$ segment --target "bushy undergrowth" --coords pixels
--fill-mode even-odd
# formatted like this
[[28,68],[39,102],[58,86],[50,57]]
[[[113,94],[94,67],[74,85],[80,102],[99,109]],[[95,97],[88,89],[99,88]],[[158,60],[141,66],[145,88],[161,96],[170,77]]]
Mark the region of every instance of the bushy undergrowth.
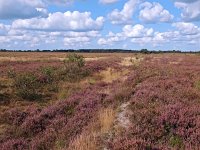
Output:
[[83,57],[79,55],[75,54],[69,54],[63,64],[59,68],[51,67],[42,67],[37,70],[39,71],[33,72],[28,72],[16,73],[12,70],[8,72],[9,77],[13,79],[14,81],[14,86],[17,96],[24,99],[31,100],[38,100],[42,98],[42,96],[46,96],[43,94],[50,92],[57,92],[58,90],[58,85],[60,81],[76,82],[89,75],[89,70],[88,70],[84,68],[85,62]]
[[35,75],[31,73],[22,73],[24,74],[17,75],[14,79],[14,86],[16,89],[17,95],[22,98],[24,99],[33,100],[39,99],[41,96],[40,87],[41,89],[42,84],[40,84],[40,83]]
[[77,81],[86,76],[89,74],[89,70],[87,70],[84,68],[85,64],[85,60],[84,60],[83,56],[75,54],[69,54],[64,61],[64,67],[62,71],[63,76],[64,74],[64,79],[71,82]]

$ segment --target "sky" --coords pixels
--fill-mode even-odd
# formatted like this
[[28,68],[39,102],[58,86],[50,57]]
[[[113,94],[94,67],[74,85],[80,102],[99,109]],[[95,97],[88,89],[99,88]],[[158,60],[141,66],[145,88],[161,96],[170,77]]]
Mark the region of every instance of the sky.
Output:
[[0,48],[5,49],[24,50],[33,49],[85,49],[89,48],[102,49],[126,49],[139,50],[145,48],[151,50],[170,50],[195,51],[200,51],[200,0],[115,0],[0,0]]

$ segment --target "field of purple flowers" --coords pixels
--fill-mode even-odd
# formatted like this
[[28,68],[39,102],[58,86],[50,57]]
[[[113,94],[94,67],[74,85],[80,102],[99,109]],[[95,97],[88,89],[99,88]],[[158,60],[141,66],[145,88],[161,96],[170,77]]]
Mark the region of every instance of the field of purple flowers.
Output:
[[[1,74],[4,79],[7,77],[11,83],[11,91],[18,94],[14,96],[10,95],[1,103],[0,124],[0,149],[5,150],[38,150],[61,149],[88,150],[99,149],[122,150],[148,150],[178,149],[197,150],[200,146],[200,57],[196,55],[174,54],[161,54],[157,55],[132,55],[130,59],[125,59],[129,57],[113,57],[110,54],[107,59],[96,60],[85,62],[84,65],[78,63],[79,69],[73,57],[73,62],[70,66],[59,62],[51,62],[45,63],[45,67],[50,65],[54,71],[47,69],[41,71],[41,64],[37,62],[33,62],[25,63],[23,68],[13,64],[12,71],[4,69]],[[70,85],[73,89],[80,88],[61,100],[46,100],[42,103],[45,92],[50,90],[55,83],[59,87],[63,82]],[[22,87],[18,84],[30,83],[30,90],[34,84],[38,88],[37,90],[21,91],[16,90],[17,86]],[[108,121],[108,116],[101,116],[98,125],[99,113],[103,110],[112,110],[113,123]],[[34,76],[27,78],[21,72],[27,72],[29,67],[35,71]],[[29,100],[27,96],[27,92],[34,94],[41,94],[43,97]],[[55,90],[50,98],[56,99],[59,92]],[[92,140],[82,133],[94,133]],[[8,66],[4,61],[0,66],[5,68]],[[99,130],[103,125],[107,132]],[[63,67],[67,68],[67,72],[63,71]],[[80,137],[83,137],[84,142],[81,142]],[[5,88],[1,83],[0,88]],[[8,98],[13,99],[6,102]],[[90,146],[95,143],[95,146]],[[36,67],[30,67],[32,65]]]
[[133,93],[128,101],[130,103],[128,107],[129,113],[130,124],[122,134],[115,136],[110,144],[110,149],[158,149],[186,149],[188,150],[199,149],[200,145],[200,90],[199,86],[200,68],[200,61],[199,56],[191,56],[181,55],[171,56],[164,55],[157,57],[146,57],[142,64],[130,74],[127,80],[130,86],[134,87],[132,91]]

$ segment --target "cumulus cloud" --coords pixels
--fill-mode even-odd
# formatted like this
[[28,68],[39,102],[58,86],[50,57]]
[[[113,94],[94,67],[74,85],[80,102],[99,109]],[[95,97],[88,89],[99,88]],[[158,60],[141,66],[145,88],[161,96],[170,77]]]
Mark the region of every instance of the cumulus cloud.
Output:
[[118,43],[121,42],[124,44],[133,43],[138,44],[142,46],[149,44],[153,46],[154,47],[156,47],[164,45],[168,43],[175,44],[179,43],[186,44],[186,43],[191,44],[191,43],[196,44],[200,41],[200,28],[192,23],[188,23],[178,22],[179,23],[174,23],[172,26],[176,27],[179,30],[174,30],[163,32],[154,31],[152,28],[147,28],[140,24],[137,24],[133,26],[131,25],[126,25],[122,28],[122,32],[116,33],[110,32],[104,37],[98,38],[100,39],[96,42],[100,45],[113,45]]
[[32,1],[28,0],[14,0],[16,1],[10,0],[0,0],[0,19],[15,19],[20,18],[24,19],[27,18],[31,18],[39,16],[43,16],[43,17],[47,16],[47,10],[43,7],[45,7],[45,4],[40,0],[36,0]]
[[105,4],[109,4],[117,2],[119,0],[99,0],[100,3]]
[[108,38],[101,38],[96,42],[100,45],[112,45],[117,42],[124,41],[122,40],[126,39],[126,37],[118,36],[119,35],[116,35],[112,36]]
[[13,29],[11,34],[10,32],[10,30],[7,34],[3,35],[0,36],[0,40],[1,46],[4,46],[9,47],[11,45],[13,47],[21,45],[25,46],[25,45],[30,48],[31,47],[36,46],[39,42],[43,41],[41,40],[42,38],[40,34],[30,33],[23,31],[21,31],[21,34],[16,33],[19,31],[15,31],[15,33]]
[[6,35],[9,31],[10,29],[10,25],[8,25],[0,24],[0,36]]
[[181,37],[179,31],[173,31],[161,32],[157,32],[157,31],[153,33],[152,36],[148,37],[134,38],[131,39],[131,42],[141,45],[144,45],[149,44],[153,46],[154,47],[162,46],[163,45],[168,43],[179,42],[181,41],[180,38]]
[[122,28],[122,32],[118,33],[109,32],[109,35],[108,33],[107,38],[101,38],[98,40],[98,44],[101,45],[113,45],[114,43],[123,41],[127,39],[138,39],[146,37],[151,37],[153,34],[153,29],[151,28],[145,28],[143,25],[137,24],[134,26],[130,25],[126,25]]
[[177,41],[179,39],[180,35],[181,34],[177,31],[170,31],[166,32],[155,32],[153,36],[152,41],[155,45],[161,43],[169,42],[172,41],[170,42]]
[[94,20],[91,18],[91,14],[90,12],[86,12],[82,13],[77,11],[72,12],[68,11],[64,13],[58,12],[51,14],[46,18],[36,18],[21,20],[23,19],[16,20],[13,22],[12,27],[16,29],[36,30],[47,31],[84,31],[97,30],[101,30],[103,26],[104,20],[104,18],[103,17],[99,17]]
[[120,12],[118,9],[114,9],[108,16],[108,17],[110,20],[112,24],[128,24],[132,23],[132,17],[136,7],[139,2],[139,0],[128,0],[130,1],[126,2],[122,10]]
[[66,37],[90,37],[93,38],[101,36],[100,35],[99,31],[95,31],[81,32],[77,32],[70,31],[66,32],[62,33],[64,32],[60,32],[60,34]]
[[[9,46],[19,49],[31,49],[40,47],[44,47],[45,48],[50,46],[56,48],[56,49],[60,47],[61,48],[68,46],[68,48],[76,47],[79,48],[91,43],[89,42],[94,40],[98,37],[100,37],[100,32],[98,31],[77,32],[71,31],[67,31],[57,32],[59,31],[51,32],[41,31],[29,30],[13,29],[9,26],[7,27],[4,25],[0,25],[0,39],[1,47],[9,48]],[[4,31],[4,34],[1,34],[1,30]],[[7,31],[6,27],[7,28],[9,29]]]
[[68,37],[64,38],[64,45],[67,46],[76,46],[74,45],[78,46],[82,46],[88,44],[89,44],[91,39],[88,37]]
[[177,23],[173,23],[172,26],[176,27],[180,32],[181,33],[184,35],[194,35],[200,33],[200,28],[192,23],[178,22]]
[[168,22],[173,21],[171,20],[175,17],[174,16],[170,14],[168,10],[164,9],[163,6],[156,2],[152,3],[148,2],[144,2],[146,3],[142,3],[140,7],[141,7],[142,10],[140,11],[139,16],[140,20],[142,20],[144,22],[149,23],[164,22]]
[[181,16],[184,21],[196,21],[200,20],[200,0],[196,0],[196,1],[194,0],[189,2],[189,0],[188,1],[184,0],[186,1],[181,1],[175,2],[175,6],[180,9],[182,10]]
[[100,45],[114,45],[112,44],[117,43],[126,39],[126,37],[122,34],[124,33],[116,33],[116,34],[110,31],[107,36],[106,34],[106,37],[108,38],[101,38],[96,42]]
[[147,37],[152,35],[153,31],[153,29],[151,28],[146,28],[142,25],[138,24],[134,26],[130,25],[127,25],[123,27],[123,33],[125,36],[131,38],[129,37],[134,38]]
[[90,42],[94,40],[96,37],[100,37],[100,35],[99,31],[94,31],[82,32],[78,32],[69,31],[65,32],[59,32],[59,35],[58,32],[50,32],[51,36],[56,37],[63,37],[64,39],[63,38],[63,43],[65,46],[72,47],[80,47],[90,44]]

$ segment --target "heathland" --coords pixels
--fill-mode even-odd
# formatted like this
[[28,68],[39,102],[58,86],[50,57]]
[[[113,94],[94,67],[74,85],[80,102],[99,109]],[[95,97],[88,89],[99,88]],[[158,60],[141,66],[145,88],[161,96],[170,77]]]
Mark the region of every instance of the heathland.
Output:
[[177,149],[194,150],[199,149],[200,145],[200,54],[177,54],[173,53],[157,54],[123,53],[82,53],[20,52],[0,52],[0,150],[59,150],[63,149],[72,150],[97,150],[101,149],[114,150],[150,150]]

